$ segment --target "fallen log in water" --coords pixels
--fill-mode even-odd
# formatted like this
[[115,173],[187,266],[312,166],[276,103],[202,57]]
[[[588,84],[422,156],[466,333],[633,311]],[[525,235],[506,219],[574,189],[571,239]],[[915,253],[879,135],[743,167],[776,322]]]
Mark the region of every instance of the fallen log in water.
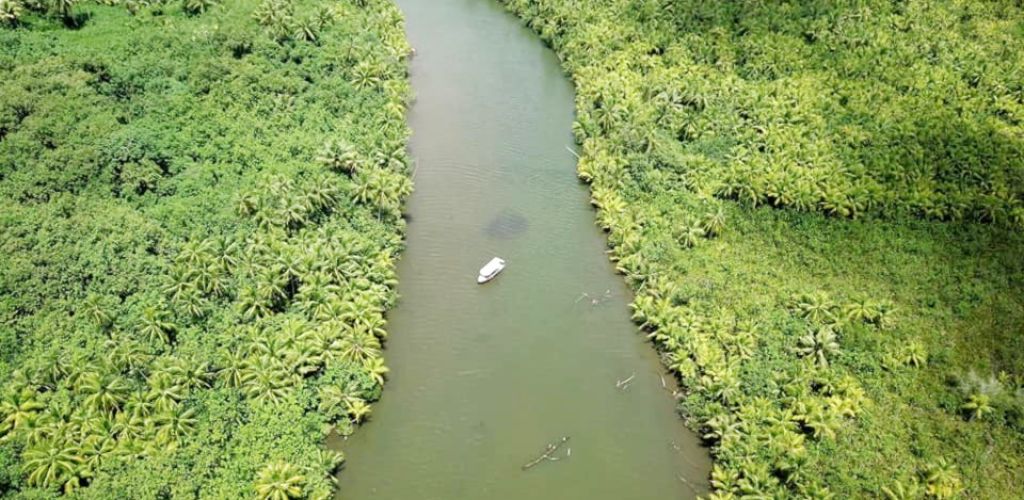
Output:
[[636,377],[635,371],[631,376],[626,379],[622,380],[618,380],[616,383],[616,388],[624,390],[628,387],[631,381]]
[[565,436],[558,441],[548,444],[543,453],[538,457],[522,466],[522,470],[527,470],[540,463],[546,460],[557,461],[559,459],[552,456],[559,448],[569,440],[569,437]]

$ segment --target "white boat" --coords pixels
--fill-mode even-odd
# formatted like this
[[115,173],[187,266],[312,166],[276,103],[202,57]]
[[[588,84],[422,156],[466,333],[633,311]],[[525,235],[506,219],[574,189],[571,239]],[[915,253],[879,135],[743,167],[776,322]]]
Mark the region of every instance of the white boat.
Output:
[[499,274],[505,267],[506,263],[502,258],[494,257],[480,269],[477,280],[479,285],[491,280]]

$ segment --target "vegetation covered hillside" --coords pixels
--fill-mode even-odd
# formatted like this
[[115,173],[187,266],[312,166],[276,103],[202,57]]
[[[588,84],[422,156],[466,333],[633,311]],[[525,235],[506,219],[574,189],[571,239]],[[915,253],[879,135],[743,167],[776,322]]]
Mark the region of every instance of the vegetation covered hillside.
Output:
[[1012,498],[1024,485],[1024,274],[1024,122],[1024,15],[1018,2],[899,1],[713,2],[683,0],[508,0],[504,2],[555,49],[578,87],[576,136],[583,149],[578,174],[591,185],[600,224],[608,230],[611,255],[636,291],[635,315],[687,390],[680,408],[712,447],[715,463],[711,479],[717,497],[773,497]]
[[340,454],[323,449],[324,436],[333,428],[345,435],[368,414],[387,373],[379,353],[385,333],[383,311],[395,302],[393,261],[402,242],[401,205],[410,188],[405,152],[406,46],[399,11],[388,1],[243,0],[115,0],[105,5],[64,0],[0,0],[0,215],[0,497],[44,498],[65,494],[82,498],[242,498],[330,497]]

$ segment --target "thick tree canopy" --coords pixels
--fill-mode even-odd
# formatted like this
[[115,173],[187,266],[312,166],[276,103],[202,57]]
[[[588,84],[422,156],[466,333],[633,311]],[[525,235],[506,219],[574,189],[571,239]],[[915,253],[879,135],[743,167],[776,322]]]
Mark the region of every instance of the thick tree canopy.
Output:
[[688,391],[680,408],[711,446],[715,461],[711,481],[717,496],[854,498],[887,494],[893,498],[1019,497],[1024,453],[1024,166],[1024,15],[1019,2],[901,1],[504,0],[506,4],[555,49],[577,86],[576,136],[582,147],[579,176],[590,183],[600,225],[608,230],[613,257],[637,292],[634,313]]
[[311,0],[125,1],[113,6],[70,2],[0,1],[0,12],[13,12],[0,34],[0,266],[0,495],[37,498],[72,492],[81,497],[112,498],[330,496],[340,456],[322,449],[326,432],[350,433],[379,394],[385,372],[379,352],[385,334],[383,312],[395,301],[393,260],[401,246],[401,204],[409,189],[403,116],[408,93],[402,20],[397,8],[387,1],[325,2]]

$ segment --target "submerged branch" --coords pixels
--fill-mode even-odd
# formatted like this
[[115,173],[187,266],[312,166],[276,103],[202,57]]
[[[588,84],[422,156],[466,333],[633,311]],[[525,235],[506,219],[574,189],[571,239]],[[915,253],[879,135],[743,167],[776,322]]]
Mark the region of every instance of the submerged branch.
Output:
[[[525,471],[545,460],[556,461],[560,459],[552,456],[559,448],[569,440],[569,437],[565,436],[558,441],[548,444],[543,453],[535,459],[525,464],[521,468]],[[571,456],[571,448],[569,453],[567,456]]]
[[631,381],[636,377],[635,371],[627,378],[623,380],[618,380],[616,383],[616,388],[624,390],[628,387]]

